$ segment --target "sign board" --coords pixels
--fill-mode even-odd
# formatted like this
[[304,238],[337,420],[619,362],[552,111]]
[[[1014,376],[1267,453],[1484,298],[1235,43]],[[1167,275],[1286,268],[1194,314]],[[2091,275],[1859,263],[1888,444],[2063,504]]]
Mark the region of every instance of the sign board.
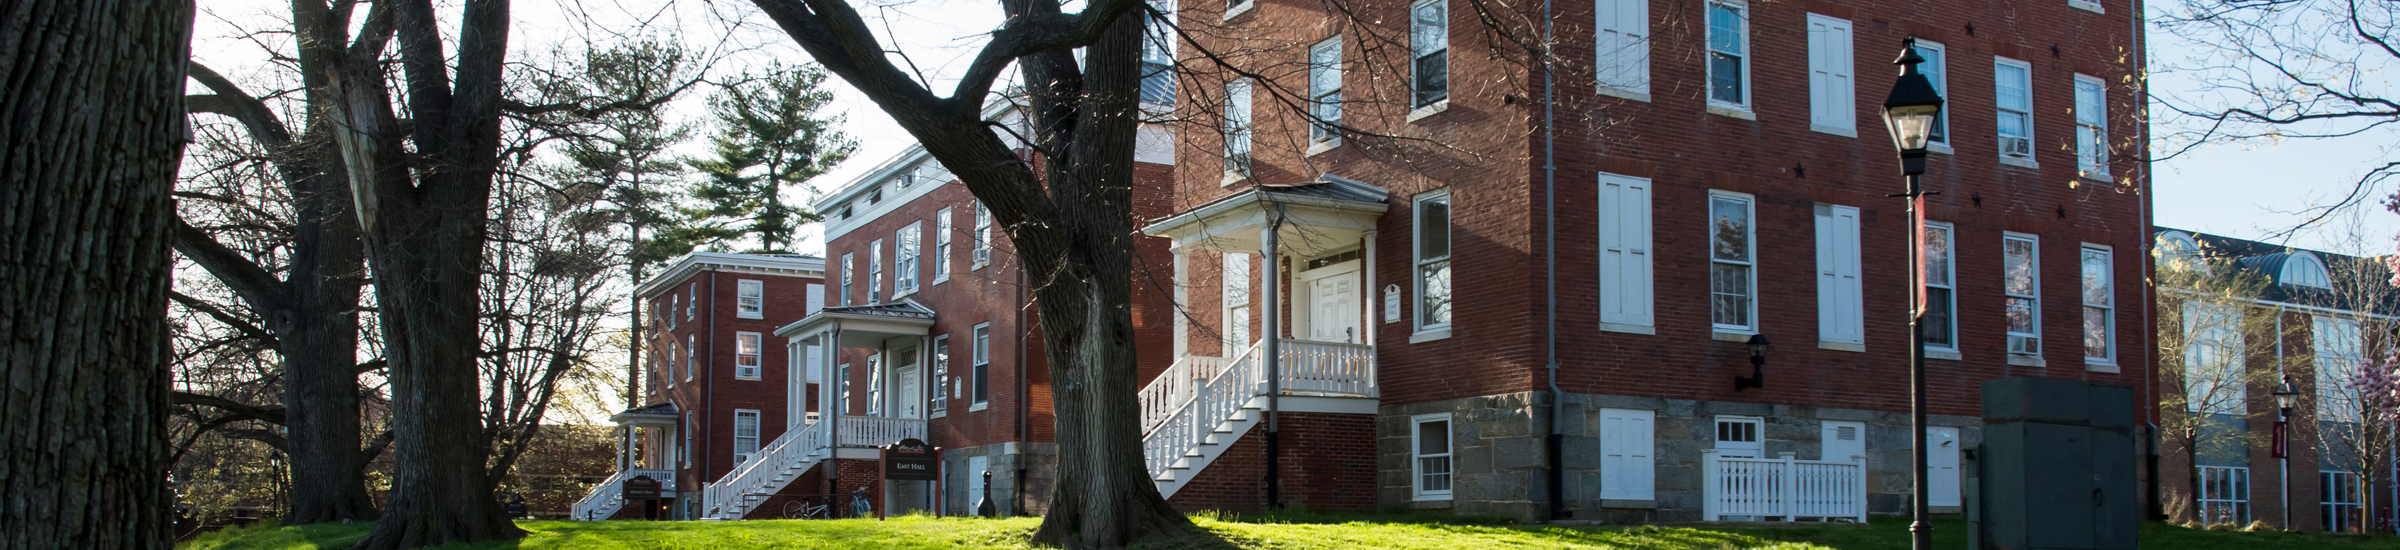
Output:
[[1384,290],[1383,305],[1384,323],[1398,323],[1401,319],[1401,288],[1394,284],[1388,285]]
[[512,519],[528,519],[528,505],[520,499],[503,504],[505,514]]
[[643,500],[655,500],[660,498],[661,484],[658,480],[653,479],[646,475],[639,475],[626,481],[622,484],[623,497],[626,501]]
[[920,440],[913,438],[906,438],[883,448],[884,479],[891,481],[932,481],[937,479],[938,469],[938,457],[935,449]]
[[2289,458],[2288,453],[2286,429],[2286,422],[2278,420],[2272,424],[2272,442],[2271,459],[2282,459]]

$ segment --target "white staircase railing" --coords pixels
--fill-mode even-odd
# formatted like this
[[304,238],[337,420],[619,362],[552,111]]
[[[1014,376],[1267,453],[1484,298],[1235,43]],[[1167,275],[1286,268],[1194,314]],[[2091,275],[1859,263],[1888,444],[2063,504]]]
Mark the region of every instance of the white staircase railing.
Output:
[[1234,360],[1228,358],[1195,355],[1182,357],[1142,389],[1138,397],[1142,414],[1140,426],[1147,432],[1182,408],[1198,387],[1214,377]]
[[571,520],[604,520],[616,514],[624,505],[622,485],[625,481],[637,476],[645,475],[660,482],[663,492],[671,492],[675,484],[673,470],[628,469],[617,472],[595,487],[571,507]]
[[826,441],[820,428],[825,423],[819,422],[788,430],[716,482],[708,484],[704,491],[704,509],[708,516],[726,519],[739,519],[747,514],[752,503],[780,490],[786,482],[798,477],[825,455]]
[[1145,434],[1144,445],[1147,470],[1154,479],[1165,475],[1171,467],[1211,436],[1219,425],[1233,416],[1252,397],[1263,394],[1263,377],[1257,360],[1260,344],[1254,344],[1234,358],[1214,376],[1196,386],[1184,402]]
[[1720,457],[1716,449],[1703,450],[1704,510],[1703,521],[1722,521],[1732,515],[1793,521],[1804,518],[1847,519],[1865,523],[1867,512],[1864,457],[1854,457],[1848,461],[1805,461],[1793,459],[1791,452],[1774,459]]

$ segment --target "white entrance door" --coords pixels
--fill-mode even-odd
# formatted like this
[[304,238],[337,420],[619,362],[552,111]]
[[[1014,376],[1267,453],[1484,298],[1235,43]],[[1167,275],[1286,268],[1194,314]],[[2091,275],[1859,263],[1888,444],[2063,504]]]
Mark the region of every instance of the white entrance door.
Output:
[[895,354],[897,359],[893,365],[892,388],[887,393],[893,401],[888,410],[892,410],[897,418],[917,419],[921,417],[924,401],[919,396],[920,369],[916,360],[918,353],[914,350],[905,350]]
[[1961,442],[1959,428],[1953,427],[1927,427],[1927,466],[1928,502],[1930,506],[1961,506],[1960,477]]
[[1853,456],[1865,456],[1864,434],[1865,426],[1862,422],[1842,421],[1826,421],[1821,424],[1822,428],[1822,451],[1821,460],[1836,462],[1850,462]]
[[1346,267],[1328,267],[1319,269],[1334,272],[1310,281],[1311,301],[1310,333],[1308,339],[1327,342],[1358,343],[1362,340],[1359,331],[1359,292],[1355,275],[1356,262],[1345,262],[1352,265]]

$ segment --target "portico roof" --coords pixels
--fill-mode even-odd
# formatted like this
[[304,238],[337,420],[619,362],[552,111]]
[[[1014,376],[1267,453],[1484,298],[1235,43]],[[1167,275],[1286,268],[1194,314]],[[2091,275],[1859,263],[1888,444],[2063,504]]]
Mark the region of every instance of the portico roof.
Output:
[[672,422],[679,418],[680,412],[675,404],[670,401],[645,406],[627,410],[611,416],[609,420],[621,424],[642,421]]
[[1282,222],[1277,231],[1279,245],[1292,254],[1306,256],[1338,251],[1354,243],[1361,233],[1374,229],[1380,216],[1389,210],[1389,190],[1330,174],[1325,174],[1310,182],[1261,185],[1187,210],[1144,227],[1144,233],[1172,239],[1175,250],[1200,249],[1235,251],[1256,251],[1262,249],[1261,229],[1279,218]]
[[911,298],[904,298],[897,302],[848,306],[825,307],[800,320],[779,328],[774,333],[780,337],[791,338],[829,330],[838,326],[843,333],[841,344],[846,347],[871,347],[885,339],[906,336],[921,336],[929,334],[935,319],[936,312]]

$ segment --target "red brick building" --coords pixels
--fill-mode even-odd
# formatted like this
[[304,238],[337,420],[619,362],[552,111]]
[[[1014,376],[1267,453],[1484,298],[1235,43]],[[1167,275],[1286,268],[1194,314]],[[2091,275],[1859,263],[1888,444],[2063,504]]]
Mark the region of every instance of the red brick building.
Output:
[[[2389,335],[2400,298],[2388,282],[2390,271],[2380,258],[2361,258],[2160,227],[2157,233],[2160,330],[2175,337],[2162,339],[2161,414],[2165,420],[2159,473],[2168,514],[2178,522],[2247,525],[2257,522],[2298,531],[2391,532],[2393,528],[2392,450],[2376,434],[2358,429],[2369,416],[2353,379],[2391,352]],[[2283,411],[2275,393],[2289,389],[2292,408]]]
[[[762,447],[791,429],[811,422],[817,408],[806,399],[818,382],[795,364],[782,339],[772,336],[778,326],[823,308],[825,267],[822,259],[805,256],[693,252],[671,263],[662,273],[636,287],[636,296],[654,313],[643,328],[644,362],[638,367],[645,387],[644,405],[611,416],[622,430],[618,472],[575,505],[575,518],[699,518],[703,487],[761,454]],[[661,482],[661,497],[650,510],[638,501],[629,506],[621,497],[624,481],[642,475]]]
[[[1552,3],[1557,66],[1547,71],[1525,45],[1541,43],[1542,3],[1504,7],[1440,0],[1322,4],[1243,0],[1180,6],[1187,42],[1172,214],[1146,230],[1173,241],[1181,300],[1192,321],[1173,342],[1203,395],[1212,376],[1275,357],[1283,389],[1236,393],[1282,397],[1280,502],[1316,506],[1402,506],[1539,519],[1634,521],[1904,513],[1908,495],[1907,233],[1896,157],[1878,110],[1904,39],[1913,39],[1949,103],[1926,177],[1931,318],[1927,348],[1936,510],[1958,510],[1960,449],[1979,443],[1979,383],[2001,377],[2040,376],[2129,386],[2150,403],[2147,178],[2136,158],[2147,131],[2137,117],[2141,6],[2117,1],[1609,1]],[[1213,508],[1264,506],[1265,453],[1249,450],[1260,403],[1242,402],[1233,418],[1166,411],[1153,440],[1192,428],[1190,441],[1156,442],[1152,468],[1179,506],[1199,487]],[[1742,507],[1726,480],[1743,467],[1823,467],[1855,485],[1836,512]],[[1352,483],[1377,495],[1370,504],[1322,500],[1308,483]],[[1735,379],[1752,375],[1752,337],[1768,338],[1762,387],[1736,388]],[[1354,430],[1353,436],[1297,435],[1302,430]],[[1369,412],[1371,427],[1337,419]]]

